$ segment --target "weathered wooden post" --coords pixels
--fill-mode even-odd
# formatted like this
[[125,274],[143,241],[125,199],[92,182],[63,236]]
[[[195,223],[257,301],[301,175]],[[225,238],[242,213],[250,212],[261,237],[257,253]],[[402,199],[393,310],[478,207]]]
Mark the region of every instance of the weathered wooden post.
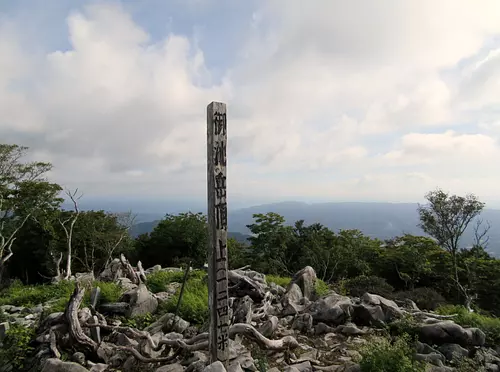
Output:
[[207,164],[208,204],[208,219],[209,237],[208,252],[209,292],[210,323],[209,336],[209,346],[211,362],[220,361],[225,364],[229,355],[229,327],[228,286],[227,223],[226,176],[226,155],[227,135],[226,104],[218,102],[211,102],[207,108]]

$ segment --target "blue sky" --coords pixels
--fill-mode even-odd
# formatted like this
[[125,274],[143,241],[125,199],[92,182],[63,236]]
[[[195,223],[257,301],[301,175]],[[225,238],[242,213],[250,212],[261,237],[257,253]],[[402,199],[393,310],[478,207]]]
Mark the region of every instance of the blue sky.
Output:
[[364,1],[319,0],[309,4],[297,0],[243,1],[218,0],[84,1],[16,0],[0,2],[0,134],[5,141],[30,146],[32,157],[54,163],[53,179],[69,188],[80,188],[89,199],[129,200],[147,198],[204,203],[206,193],[205,108],[210,101],[219,100],[228,103],[229,147],[228,192],[235,205],[284,200],[321,201],[373,201],[420,202],[427,191],[439,187],[458,194],[472,192],[491,205],[498,206],[497,186],[500,180],[497,164],[500,133],[500,3],[494,0],[384,1],[369,4]]

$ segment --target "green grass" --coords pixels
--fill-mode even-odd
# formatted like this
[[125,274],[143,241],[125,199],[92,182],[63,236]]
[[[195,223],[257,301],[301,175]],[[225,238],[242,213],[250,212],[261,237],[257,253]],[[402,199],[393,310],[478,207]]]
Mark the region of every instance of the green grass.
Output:
[[446,305],[447,306],[442,306],[437,309],[437,313],[444,315],[458,314],[459,315],[451,320],[464,327],[473,327],[481,329],[486,335],[486,344],[492,346],[500,345],[500,319],[480,314],[475,312],[471,314],[464,306]]
[[[207,283],[204,279],[205,274],[201,272],[190,276],[186,284],[178,315],[185,320],[197,325],[201,325],[208,320],[209,313],[208,304],[208,288]],[[174,297],[160,306],[160,312],[165,313],[167,312],[174,313],[178,302],[180,292],[180,288]]]
[[[75,283],[70,281],[62,281],[56,284],[35,285],[29,286],[24,285],[20,282],[16,281],[9,287],[4,290],[0,293],[0,305],[11,305],[29,307],[33,307],[39,304],[43,304],[50,301],[50,312],[55,312],[64,311],[67,303],[75,288]],[[97,281],[93,283],[93,287],[99,286],[101,290],[101,303],[112,302],[116,302],[124,291],[118,284],[107,282],[101,282]],[[84,304],[87,305],[90,303],[90,290],[87,290],[84,299]]]
[[330,289],[327,283],[320,279],[317,279],[315,283],[315,290],[317,295],[319,296],[323,296],[329,293]]
[[284,277],[273,275],[266,275],[266,279],[267,283],[275,283],[275,284],[285,288],[290,284],[291,280],[291,278],[289,277]]
[[[181,271],[157,271],[147,275],[147,286],[149,290],[153,293],[165,292],[168,285],[174,282],[182,283],[183,279],[185,273]],[[194,275],[190,272],[190,276]]]

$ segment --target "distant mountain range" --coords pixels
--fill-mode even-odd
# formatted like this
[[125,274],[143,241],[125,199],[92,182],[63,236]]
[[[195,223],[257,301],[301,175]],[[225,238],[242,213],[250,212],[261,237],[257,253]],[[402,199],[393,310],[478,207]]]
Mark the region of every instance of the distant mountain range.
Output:
[[[283,216],[289,225],[302,218],[308,224],[318,222],[335,231],[342,229],[358,229],[368,236],[381,239],[386,239],[406,233],[417,235],[424,235],[422,230],[417,226],[419,222],[417,210],[418,205],[414,203],[374,203],[360,202],[322,203],[310,204],[298,202],[282,202],[284,203],[267,204],[236,210],[229,212],[228,221],[229,235],[241,241],[245,240],[250,232],[246,225],[253,223],[252,214],[274,212]],[[482,219],[489,222],[491,226],[489,233],[490,238],[488,249],[492,254],[500,257],[500,210],[492,209],[485,209],[481,215]],[[159,221],[137,223],[131,230],[131,235],[135,237],[142,233],[148,233],[152,231]],[[461,245],[465,247],[472,244],[474,235],[471,226],[464,235]]]

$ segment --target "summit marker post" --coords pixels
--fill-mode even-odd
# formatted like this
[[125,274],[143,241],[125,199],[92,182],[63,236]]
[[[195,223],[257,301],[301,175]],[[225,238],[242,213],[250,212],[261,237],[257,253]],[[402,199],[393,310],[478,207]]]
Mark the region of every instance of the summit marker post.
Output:
[[208,257],[210,321],[209,336],[209,347],[211,363],[219,361],[225,364],[229,357],[229,322],[228,289],[227,218],[226,162],[227,134],[226,104],[219,102],[211,102],[207,108],[207,175],[208,197]]

